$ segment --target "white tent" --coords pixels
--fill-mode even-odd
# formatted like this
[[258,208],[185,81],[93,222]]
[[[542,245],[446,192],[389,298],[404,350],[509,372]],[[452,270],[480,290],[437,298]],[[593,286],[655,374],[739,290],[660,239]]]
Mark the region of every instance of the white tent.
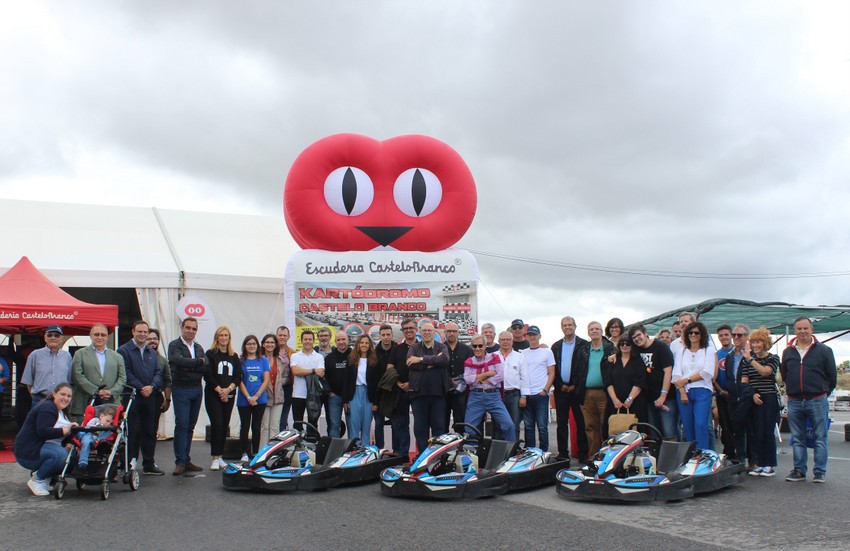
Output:
[[[178,301],[185,296],[200,297],[212,310],[216,324],[230,326],[235,345],[239,345],[245,335],[270,333],[283,322],[283,281],[287,260],[298,248],[288,233],[283,217],[259,216],[146,208],[54,203],[31,201],[3,200],[0,204],[0,230],[5,237],[0,253],[0,272],[5,271],[25,255],[46,275],[60,287],[136,289],[142,317],[162,331],[163,345],[179,336]],[[207,349],[212,338],[203,338],[202,334],[211,335],[216,327],[202,327],[198,341]],[[201,433],[206,422],[203,414],[196,430]]]

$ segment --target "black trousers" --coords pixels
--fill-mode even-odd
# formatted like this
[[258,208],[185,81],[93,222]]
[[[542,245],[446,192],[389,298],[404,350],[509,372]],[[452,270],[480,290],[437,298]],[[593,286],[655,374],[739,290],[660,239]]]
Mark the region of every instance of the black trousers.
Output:
[[157,403],[155,393],[144,398],[139,391],[135,397],[128,415],[129,439],[129,455],[131,459],[137,458],[141,450],[143,468],[149,468],[155,466],[155,457],[157,426]]
[[[296,424],[300,421],[304,422],[304,415],[307,408],[307,399],[303,398],[292,398],[293,428],[300,431],[303,427],[299,424]],[[319,416],[315,417],[308,415],[307,422],[318,429]],[[306,433],[307,437],[312,438],[317,438],[320,436],[318,432],[308,427]],[[327,415],[326,401],[325,403],[325,410]]]
[[577,457],[581,460],[586,460],[588,456],[588,443],[583,414],[577,394],[573,392],[563,392],[557,389],[554,393],[557,426],[556,433],[558,451],[558,455],[562,457],[569,457],[569,415],[571,410],[576,424],[578,447],[579,447]]
[[419,454],[427,447],[428,439],[432,436],[438,436],[447,432],[444,424],[446,408],[446,402],[444,396],[429,396],[414,396],[411,400],[414,426],[413,430],[418,452]]
[[716,400],[719,423],[721,430],[721,440],[723,452],[729,458],[735,458],[735,440],[730,417],[727,398],[721,395],[717,395]]
[[[446,393],[446,410],[444,427],[450,432],[454,423],[461,423],[465,422],[465,414],[467,407],[468,395],[465,391],[460,393],[450,392]],[[458,432],[462,433],[465,431],[461,430]],[[453,417],[453,422],[450,421]]]
[[[252,458],[258,451],[261,433],[261,424],[266,407],[265,403],[252,406],[239,406],[238,410],[240,418],[240,442],[243,452]],[[251,441],[249,447],[248,434],[250,428],[251,434]]]
[[210,421],[211,456],[222,456],[226,438],[228,434],[231,415],[235,400],[235,396],[229,396],[228,402],[222,402],[217,392],[211,389],[205,392],[204,399],[205,408]]

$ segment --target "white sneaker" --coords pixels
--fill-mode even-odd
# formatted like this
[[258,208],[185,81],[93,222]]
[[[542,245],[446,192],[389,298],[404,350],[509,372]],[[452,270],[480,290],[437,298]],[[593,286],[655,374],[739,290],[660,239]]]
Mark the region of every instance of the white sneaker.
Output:
[[754,467],[748,474],[751,476],[759,476],[763,473],[763,468],[761,467]]
[[211,471],[215,471],[220,469],[220,461],[217,457],[216,459],[213,459],[210,468]]
[[35,496],[46,496],[50,495],[48,488],[48,482],[46,481],[36,479],[34,474],[27,484],[29,488]]
[[228,466],[228,462],[223,459],[224,458],[219,458],[218,461],[219,467],[222,469],[226,469]]
[[761,472],[759,476],[766,477],[772,477],[776,475],[775,470],[771,467],[764,467]]
[[247,454],[243,454],[242,458],[241,456],[241,461],[245,463],[251,462],[250,461],[250,459]]

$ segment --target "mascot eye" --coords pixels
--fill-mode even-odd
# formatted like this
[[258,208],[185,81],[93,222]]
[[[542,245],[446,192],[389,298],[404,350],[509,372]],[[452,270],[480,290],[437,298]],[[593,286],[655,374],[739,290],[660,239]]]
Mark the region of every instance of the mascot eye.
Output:
[[374,187],[372,181],[366,173],[355,167],[340,167],[329,174],[325,181],[324,188],[324,195],[326,202],[331,209],[342,216],[356,216],[365,212],[373,202],[374,194]]
[[413,168],[405,171],[397,179],[394,186],[394,197],[396,204],[402,212],[411,217],[422,217],[434,212],[441,202],[442,194],[442,186],[437,176],[427,169]]

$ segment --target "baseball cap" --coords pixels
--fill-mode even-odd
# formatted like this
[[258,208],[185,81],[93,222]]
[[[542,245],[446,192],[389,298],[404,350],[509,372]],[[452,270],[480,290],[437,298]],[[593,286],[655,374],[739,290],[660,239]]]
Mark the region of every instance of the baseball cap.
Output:
[[532,326],[529,326],[526,332],[526,334],[533,334],[540,335],[541,333],[539,327],[535,325],[530,325]]
[[55,324],[48,326],[45,332],[45,333],[54,332],[58,332],[60,335],[63,334],[63,330],[61,326],[56,324]]
[[524,326],[524,322],[520,319],[514,319],[511,323],[511,327],[516,326],[514,325]]

